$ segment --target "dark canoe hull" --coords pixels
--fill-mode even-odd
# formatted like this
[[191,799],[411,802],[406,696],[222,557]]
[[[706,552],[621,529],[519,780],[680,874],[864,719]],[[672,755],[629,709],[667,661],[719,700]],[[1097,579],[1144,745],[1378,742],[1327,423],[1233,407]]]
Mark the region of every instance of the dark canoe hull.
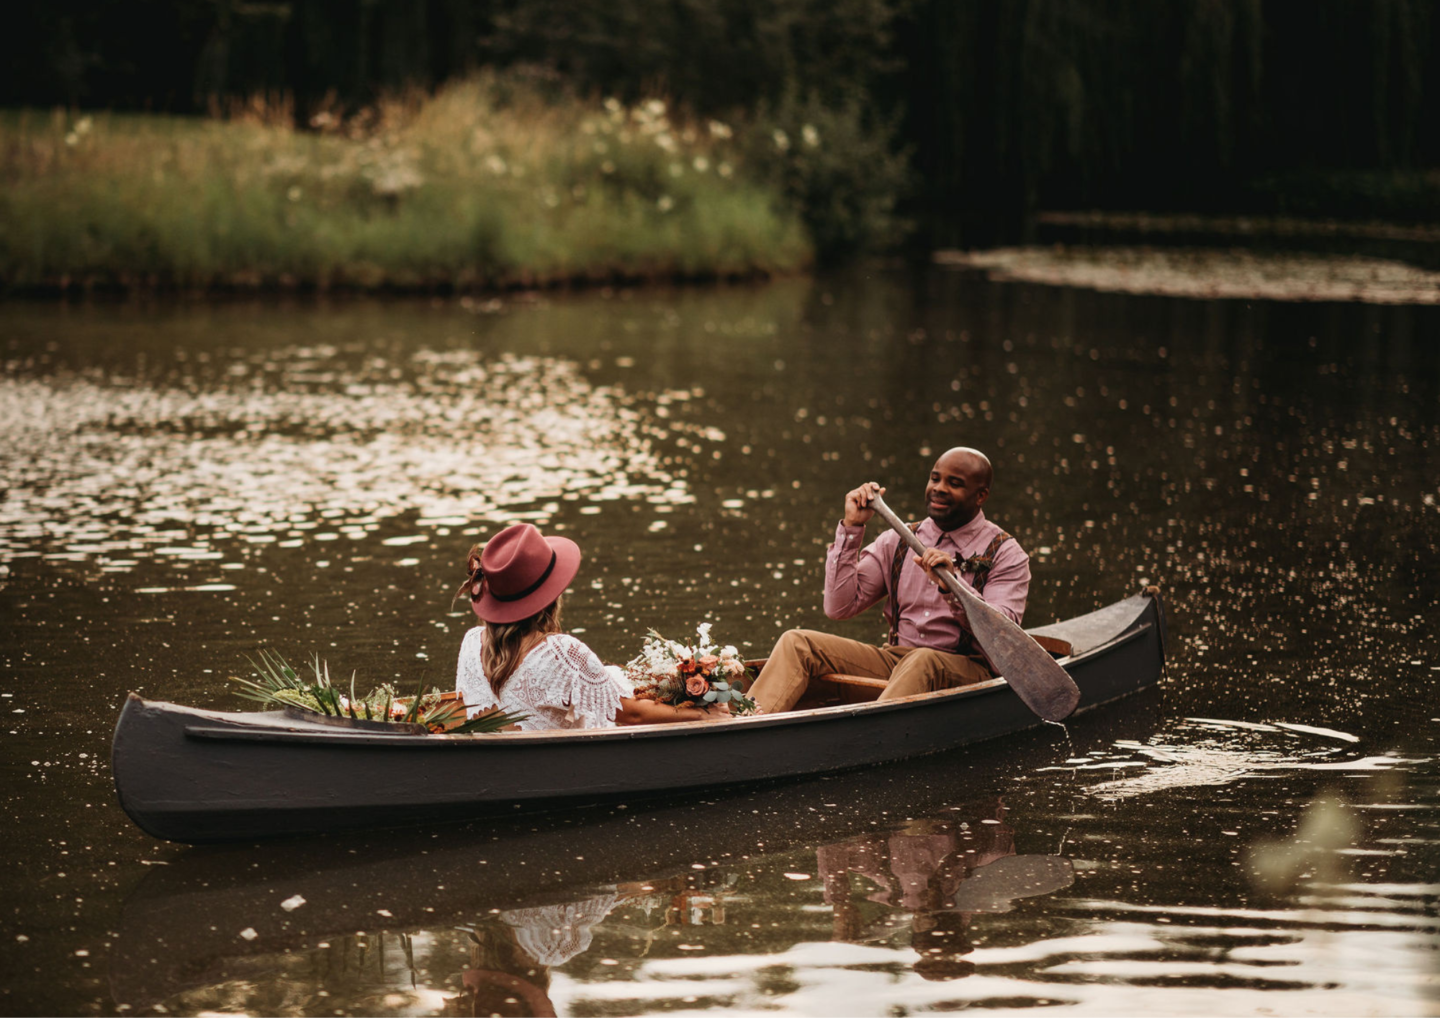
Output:
[[[117,725],[112,758],[120,804],[140,827],[160,839],[193,842],[318,833],[336,829],[458,820],[513,809],[562,808],[569,805],[837,771],[946,750],[1017,732],[1041,724],[1001,678],[985,684],[882,703],[855,704],[701,724],[675,724],[586,731],[467,736],[397,734],[303,720],[280,713],[220,713],[129,697]],[[1164,615],[1158,599],[1141,594],[1079,618],[1035,631],[1070,640],[1076,652],[1061,662],[1083,692],[1079,709],[1084,711],[1157,682],[1164,662]]]

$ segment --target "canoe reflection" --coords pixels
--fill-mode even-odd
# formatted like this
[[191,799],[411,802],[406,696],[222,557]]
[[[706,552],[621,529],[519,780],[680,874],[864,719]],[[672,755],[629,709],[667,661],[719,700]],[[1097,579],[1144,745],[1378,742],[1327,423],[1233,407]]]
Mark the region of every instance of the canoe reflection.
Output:
[[824,899],[833,909],[833,938],[838,941],[863,942],[890,938],[895,918],[887,911],[867,922],[852,878],[858,876],[878,888],[862,899],[910,913],[911,945],[920,957],[914,971],[928,979],[950,979],[970,974],[974,966],[960,958],[974,949],[967,935],[974,913],[1009,911],[1016,899],[1051,893],[1073,883],[1073,869],[1068,859],[1054,855],[1015,855],[1014,829],[1004,821],[1005,806],[996,799],[992,811],[972,813],[969,819],[942,818],[912,821],[886,835],[869,834],[818,847],[817,861],[824,880]]
[[[273,1000],[314,993],[328,998],[327,1007],[379,1011],[394,991],[428,994],[427,1005],[453,1013],[548,1014],[550,970],[584,955],[598,927],[637,946],[630,960],[676,956],[680,927],[715,926],[738,932],[765,918],[778,937],[814,938],[789,872],[813,859],[838,939],[863,940],[875,935],[878,912],[893,913],[892,930],[909,922],[919,972],[933,978],[960,974],[972,915],[1009,910],[1014,899],[1053,892],[1071,884],[1071,864],[1059,855],[1015,855],[1015,833],[998,798],[955,803],[946,790],[982,785],[987,767],[953,753],[906,765],[676,806],[629,810],[619,807],[554,818],[528,818],[410,835],[393,832],[251,846],[190,849],[148,874],[128,897],[110,959],[115,1002],[145,1007],[193,990],[190,1009],[274,1006]],[[761,955],[779,944],[758,938],[727,943],[726,949]],[[368,965],[360,988],[360,964],[341,959],[352,947]]]

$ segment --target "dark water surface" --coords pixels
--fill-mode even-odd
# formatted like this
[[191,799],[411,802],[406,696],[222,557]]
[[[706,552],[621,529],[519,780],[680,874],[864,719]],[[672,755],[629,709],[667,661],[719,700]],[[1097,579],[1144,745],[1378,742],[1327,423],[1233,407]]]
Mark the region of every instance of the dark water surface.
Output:
[[[753,288],[543,296],[533,300],[0,306],[0,710],[6,820],[0,1006],[5,1013],[624,1014],[710,1010],[893,1015],[983,1007],[1112,1014],[1440,1014],[1440,608],[1440,316],[1435,309],[1170,300],[1010,285],[942,273],[781,282]],[[1072,723],[959,753],[772,789],[695,789],[689,801],[454,827],[197,850],[156,842],[132,826],[114,802],[108,744],[124,693],[239,710],[226,681],[262,646],[374,683],[452,682],[455,656],[472,616],[450,606],[466,547],[505,522],[525,518],[579,540],[587,556],[564,621],[610,661],[629,658],[650,626],[677,637],[710,620],[717,638],[760,656],[783,628],[801,624],[874,640],[879,615],[838,625],[820,614],[821,561],[846,489],[867,478],[888,484],[897,510],[918,514],[923,477],[936,453],[962,442],[990,451],[998,472],[988,511],[1031,551],[1035,579],[1026,623],[1044,624],[1161,583],[1170,606],[1170,666],[1161,688]]]

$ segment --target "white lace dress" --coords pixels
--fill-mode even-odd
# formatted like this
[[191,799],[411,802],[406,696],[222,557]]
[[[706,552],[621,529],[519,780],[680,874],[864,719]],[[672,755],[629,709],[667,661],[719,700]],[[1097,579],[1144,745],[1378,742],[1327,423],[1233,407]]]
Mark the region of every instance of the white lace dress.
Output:
[[[634,688],[618,666],[605,665],[583,642],[568,634],[551,634],[529,652],[502,687],[498,706],[507,713],[523,713],[530,716],[518,726],[525,731],[613,727],[621,698],[633,696]],[[475,625],[464,638],[458,661],[456,688],[463,698],[471,717],[498,704],[480,661],[485,627]]]

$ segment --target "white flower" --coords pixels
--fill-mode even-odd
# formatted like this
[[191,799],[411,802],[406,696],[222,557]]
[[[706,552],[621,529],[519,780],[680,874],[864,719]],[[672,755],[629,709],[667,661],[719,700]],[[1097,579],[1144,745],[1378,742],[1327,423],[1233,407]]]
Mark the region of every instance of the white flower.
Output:
[[708,123],[708,128],[711,135],[716,138],[727,139],[732,136],[732,129],[726,124],[717,120],[710,120]]
[[707,158],[703,156],[696,156],[693,161],[692,165],[697,172],[705,173],[709,167],[709,162]]
[[820,140],[818,132],[815,127],[809,124],[805,124],[802,128],[802,139],[807,146],[812,148],[818,146]]
[[662,212],[668,212],[674,207],[674,202],[670,195],[662,195],[657,201],[657,208]]
[[776,149],[782,152],[787,151],[790,146],[790,141],[785,131],[778,128],[773,131],[773,138]]

